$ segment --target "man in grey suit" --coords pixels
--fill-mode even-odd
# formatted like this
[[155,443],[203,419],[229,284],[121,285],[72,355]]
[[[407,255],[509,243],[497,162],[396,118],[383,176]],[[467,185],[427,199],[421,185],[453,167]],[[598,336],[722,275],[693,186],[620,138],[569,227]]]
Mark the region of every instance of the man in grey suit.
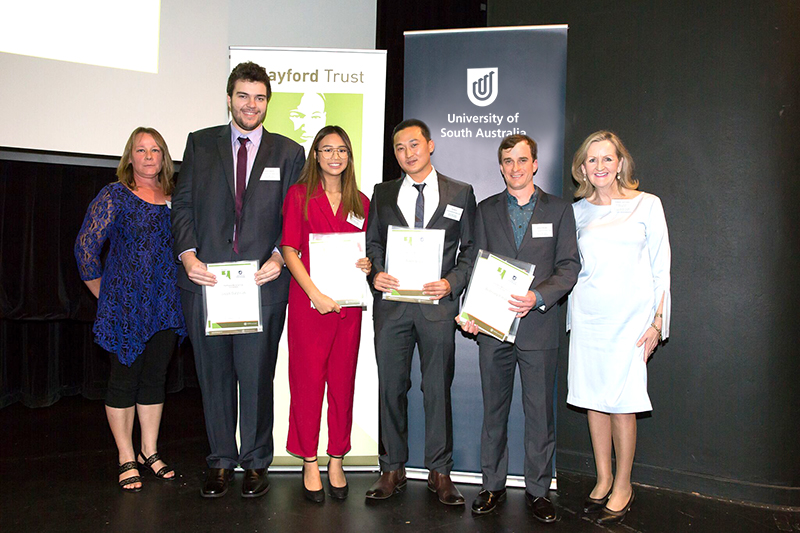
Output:
[[[371,203],[367,233],[367,254],[373,265],[370,279],[376,291],[374,312],[376,353],[380,390],[381,478],[365,493],[368,499],[385,499],[405,488],[406,480],[404,466],[408,458],[407,393],[411,385],[410,370],[415,344],[419,351],[425,418],[425,466],[429,469],[428,488],[437,493],[440,502],[450,505],[464,505],[464,498],[450,479],[453,445],[450,388],[454,376],[455,328],[452,317],[458,313],[460,296],[466,285],[472,260],[473,236],[473,220],[476,204],[473,187],[437,173],[429,159],[435,147],[428,128],[422,121],[411,119],[400,123],[392,134],[394,153],[406,176],[376,185]],[[388,225],[445,230],[441,277],[424,285],[423,292],[438,301],[437,305],[382,300],[382,293],[398,288],[399,280],[385,272]]]
[[[498,158],[507,189],[482,201],[477,208],[475,228],[475,248],[534,264],[534,282],[527,294],[510,296],[509,304],[520,319],[515,343],[501,342],[485,333],[478,336],[484,415],[481,439],[482,490],[471,506],[476,515],[490,512],[507,497],[505,488],[508,460],[507,429],[516,365],[520,370],[525,423],[525,466],[526,500],[538,520],[548,523],[556,520],[555,508],[547,497],[551,479],[555,439],[553,415],[553,397],[559,337],[557,304],[575,285],[580,268],[573,211],[569,202],[548,194],[533,184],[533,177],[538,168],[536,143],[526,135],[511,135],[502,141],[498,150]],[[471,320],[462,326],[465,331],[477,335],[478,327]]]
[[[267,469],[273,458],[273,379],[288,297],[289,272],[283,269],[283,259],[278,251],[282,229],[282,203],[290,185],[296,181],[305,160],[302,147],[287,138],[267,132],[262,126],[271,92],[270,81],[264,68],[250,61],[236,66],[228,78],[227,99],[232,118],[232,123],[194,132],[189,135],[178,181],[172,200],[172,227],[175,241],[174,250],[184,267],[177,274],[187,326],[194,351],[211,453],[207,458],[208,470],[200,495],[210,498],[224,496],[237,464],[246,470],[241,495],[248,498],[262,496],[269,488]],[[254,279],[261,292],[263,332],[228,336],[205,336],[202,286],[216,285],[216,277],[207,270],[206,263],[258,260],[261,266]],[[237,410],[240,422],[241,445],[237,450],[236,435]]]

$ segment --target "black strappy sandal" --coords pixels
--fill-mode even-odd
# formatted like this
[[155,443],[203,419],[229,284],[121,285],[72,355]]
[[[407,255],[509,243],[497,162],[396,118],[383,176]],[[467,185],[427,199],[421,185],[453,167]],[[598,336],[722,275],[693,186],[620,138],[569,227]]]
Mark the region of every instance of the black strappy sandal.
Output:
[[157,472],[153,470],[152,465],[162,459],[160,457],[158,453],[154,453],[147,460],[140,451],[139,456],[143,461],[138,463],[143,467],[146,467],[150,471],[158,478],[167,481],[171,481],[175,479],[176,475],[169,477],[165,477],[167,473],[175,471],[167,465],[158,470]]
[[312,460],[308,460],[303,457],[303,471],[302,482],[305,498],[315,503],[320,503],[324,502],[325,496],[324,488],[314,491],[308,489],[305,484],[304,472],[306,463],[314,463],[318,461],[316,457]]
[[[141,491],[143,487],[137,487],[127,488],[128,486],[141,481],[141,477],[137,475],[135,476],[131,476],[118,481],[120,487],[123,492],[135,493]],[[129,461],[118,466],[118,475],[120,475],[131,470],[138,470],[140,465],[135,461]]]

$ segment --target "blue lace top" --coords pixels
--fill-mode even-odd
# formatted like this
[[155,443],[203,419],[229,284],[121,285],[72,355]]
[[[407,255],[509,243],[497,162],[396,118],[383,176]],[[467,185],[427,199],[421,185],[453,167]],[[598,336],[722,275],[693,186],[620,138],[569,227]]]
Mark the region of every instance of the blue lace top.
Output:
[[[96,318],[93,330],[96,342],[107,351],[117,354],[121,363],[129,366],[144,349],[146,343],[157,331],[173,329],[182,337],[187,336],[176,279],[177,264],[172,256],[173,239],[170,228],[170,209],[165,205],[151,204],[141,199],[120,182],[105,186],[90,205],[77,238],[74,251],[81,278],[86,281],[102,277]],[[110,248],[104,267],[99,258],[106,239],[110,239]]]

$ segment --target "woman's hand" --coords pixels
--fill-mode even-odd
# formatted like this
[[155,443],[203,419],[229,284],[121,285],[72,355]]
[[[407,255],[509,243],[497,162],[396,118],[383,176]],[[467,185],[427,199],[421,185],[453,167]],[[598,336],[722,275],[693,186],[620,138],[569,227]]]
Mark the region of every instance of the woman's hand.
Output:
[[342,307],[332,299],[325,295],[320,293],[311,299],[313,303],[316,310],[321,314],[326,314],[333,312],[340,313]]
[[660,334],[653,326],[649,326],[635,346],[640,347],[644,346],[644,361],[647,362],[658,345]]
[[367,275],[370,275],[372,265],[370,260],[366,257],[359,259],[356,263],[356,267],[358,268]]

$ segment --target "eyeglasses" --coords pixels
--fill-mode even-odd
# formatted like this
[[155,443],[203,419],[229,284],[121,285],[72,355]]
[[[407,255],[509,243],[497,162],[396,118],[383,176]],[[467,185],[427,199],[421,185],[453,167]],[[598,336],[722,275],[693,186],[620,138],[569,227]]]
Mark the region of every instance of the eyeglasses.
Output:
[[321,153],[323,158],[328,159],[332,158],[334,153],[338,154],[340,158],[347,158],[349,151],[347,148],[338,148],[325,147],[325,148],[316,150]]

